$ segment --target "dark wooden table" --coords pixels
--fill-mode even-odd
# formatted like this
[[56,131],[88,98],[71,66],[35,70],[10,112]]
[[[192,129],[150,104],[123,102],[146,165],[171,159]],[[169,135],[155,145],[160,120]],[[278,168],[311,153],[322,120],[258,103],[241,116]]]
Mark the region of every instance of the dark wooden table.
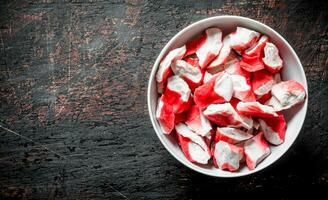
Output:
[[[13,197],[32,199],[95,199],[99,198],[120,199],[197,199],[212,194],[218,195],[224,192],[255,191],[265,191],[272,195],[284,196],[287,191],[322,191],[328,190],[328,4],[320,1],[239,1],[184,1],[180,0],[162,1],[133,0],[127,1],[58,1],[54,0],[32,1],[17,1],[11,0],[0,3],[0,113],[0,199]],[[309,109],[303,129],[292,149],[275,164],[264,171],[251,176],[235,179],[221,179],[204,176],[185,167],[172,157],[161,144],[156,136],[149,119],[146,98],[147,83],[153,62],[163,46],[180,30],[191,23],[207,17],[226,14],[240,15],[252,18],[267,24],[283,35],[292,45],[302,61],[309,85]]]

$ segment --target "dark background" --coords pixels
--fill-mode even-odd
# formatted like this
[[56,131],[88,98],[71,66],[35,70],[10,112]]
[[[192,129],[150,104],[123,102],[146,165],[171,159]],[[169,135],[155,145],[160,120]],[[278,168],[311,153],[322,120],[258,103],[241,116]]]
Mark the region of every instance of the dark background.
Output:
[[[322,192],[328,189],[328,48],[328,4],[323,1],[184,1],[180,0],[162,1],[133,0],[127,1],[57,1],[53,0],[33,1],[8,1],[0,2],[0,123],[0,199],[6,198],[93,199],[99,198],[118,199],[199,199],[205,195],[220,196],[223,192],[264,191],[271,196],[289,197],[284,194],[289,191],[302,192]],[[290,151],[274,165],[257,174],[237,179],[223,179],[208,177],[186,168],[171,156],[162,145],[155,134],[149,119],[146,98],[147,84],[152,65],[163,46],[180,30],[193,22],[212,16],[226,14],[239,15],[255,19],[272,27],[288,40],[302,61],[309,85],[309,107],[303,130]],[[23,137],[18,136],[6,129],[10,129]]]

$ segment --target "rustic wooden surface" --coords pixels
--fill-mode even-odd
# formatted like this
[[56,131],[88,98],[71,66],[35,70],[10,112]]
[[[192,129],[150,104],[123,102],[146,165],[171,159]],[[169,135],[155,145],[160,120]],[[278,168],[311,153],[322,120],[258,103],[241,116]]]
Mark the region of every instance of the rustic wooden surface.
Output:
[[[180,0],[160,1],[135,0],[125,1],[58,1],[53,0],[33,1],[12,1],[1,1],[0,8],[0,113],[0,199],[13,197],[31,199],[86,199],[106,198],[111,199],[199,199],[205,195],[242,191],[269,191],[273,195],[285,195],[285,191],[323,191],[328,190],[328,4],[320,1],[213,1],[184,1]],[[149,120],[146,102],[146,93],[147,83],[153,62],[163,46],[180,30],[191,23],[204,18],[224,14],[231,14],[249,17],[267,24],[282,34],[296,50],[304,66],[309,86],[309,109],[302,132],[291,150],[275,164],[262,172],[247,177],[235,179],[221,179],[204,176],[188,169],[178,162],[166,151],[157,138]]]

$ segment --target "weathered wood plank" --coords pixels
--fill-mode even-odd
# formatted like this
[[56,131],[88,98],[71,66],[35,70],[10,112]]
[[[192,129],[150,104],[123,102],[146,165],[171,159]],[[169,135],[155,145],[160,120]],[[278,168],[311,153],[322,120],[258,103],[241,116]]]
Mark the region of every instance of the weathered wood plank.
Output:
[[[281,195],[290,190],[326,190],[328,185],[328,129],[327,108],[328,102],[328,22],[328,4],[323,1],[214,1],[150,1],[144,0],[116,1],[12,1],[2,2],[0,8],[0,124],[45,146],[61,155],[57,156],[39,145],[12,134],[0,127],[0,198],[58,198],[73,199],[96,198],[125,199],[198,199],[217,190],[229,192],[246,191],[264,191],[270,189]],[[309,110],[304,127],[295,145],[278,163],[268,169],[253,176],[229,180],[207,177],[192,171],[183,166],[170,155],[159,142],[152,128],[148,115],[146,100],[146,87],[152,64],[163,46],[181,29],[191,23],[206,17],[227,14],[239,15],[253,18],[269,25],[282,34],[296,50],[304,66],[309,84]]]

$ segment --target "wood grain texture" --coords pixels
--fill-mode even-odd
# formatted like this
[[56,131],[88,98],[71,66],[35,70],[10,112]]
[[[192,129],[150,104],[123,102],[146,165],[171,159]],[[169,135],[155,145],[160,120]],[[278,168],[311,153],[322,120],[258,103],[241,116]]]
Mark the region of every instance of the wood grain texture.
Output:
[[[323,191],[328,189],[328,42],[328,4],[323,1],[245,1],[186,1],[180,0],[158,1],[143,0],[85,1],[58,1],[54,0],[26,1],[11,0],[0,3],[0,125],[35,141],[29,141],[0,128],[0,199],[8,198],[29,199],[96,199],[100,198],[115,199],[198,199],[214,193],[225,192],[265,191],[284,198],[286,191]],[[157,138],[149,120],[146,99],[146,89],[151,67],[161,49],[178,31],[191,23],[207,17],[225,14],[241,15],[252,18],[267,24],[276,30],[289,41],[301,59],[307,76],[309,87],[309,109],[303,129],[292,149],[275,164],[262,172],[247,177],[236,179],[221,179],[204,176],[188,169],[178,162],[166,151]]]

